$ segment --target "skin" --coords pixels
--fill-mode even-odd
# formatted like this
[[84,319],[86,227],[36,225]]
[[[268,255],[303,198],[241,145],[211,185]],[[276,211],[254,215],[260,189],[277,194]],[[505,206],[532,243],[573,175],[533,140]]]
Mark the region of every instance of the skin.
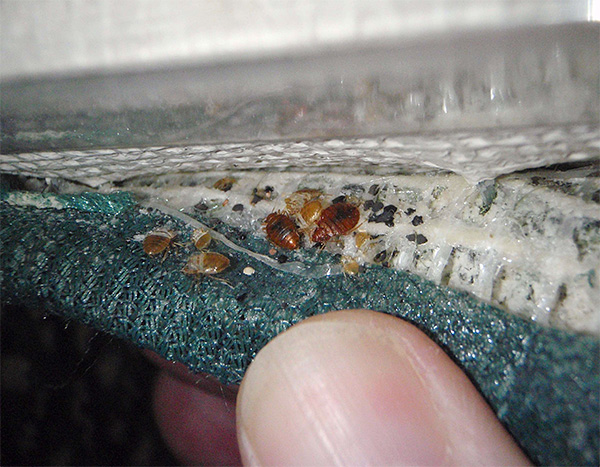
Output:
[[163,372],[157,381],[154,394],[154,405],[157,421],[166,440],[175,454],[184,464],[309,465],[523,465],[530,463],[469,380],[442,350],[415,327],[397,318],[368,310],[347,310],[317,316],[299,323],[277,337],[259,352],[246,374],[240,388],[222,386],[212,379],[191,374],[181,366],[160,362]]

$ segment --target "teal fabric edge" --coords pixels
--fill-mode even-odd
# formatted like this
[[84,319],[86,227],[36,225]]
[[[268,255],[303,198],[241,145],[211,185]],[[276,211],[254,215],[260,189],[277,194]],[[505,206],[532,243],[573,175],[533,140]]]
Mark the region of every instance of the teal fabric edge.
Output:
[[[182,362],[193,370],[210,373],[225,383],[238,383],[255,354],[277,334],[306,317],[336,309],[364,307],[382,311],[410,321],[432,337],[466,372],[516,439],[536,464],[598,465],[600,375],[598,338],[544,328],[477,301],[467,294],[439,287],[416,276],[378,267],[369,268],[358,280],[340,276],[308,279],[269,269],[260,263],[232,254],[232,268],[223,276],[236,285],[233,290],[209,279],[197,283],[181,274],[183,252],[170,253],[164,261],[149,259],[135,238],[157,226],[170,224],[189,234],[189,227],[163,213],[140,209],[128,193],[64,195],[1,192],[0,197],[2,279],[2,302],[16,302],[74,319],[154,351],[168,359]],[[248,264],[258,271],[250,280],[240,272]],[[266,248],[261,239],[246,239],[250,246]],[[224,233],[232,238],[241,234],[220,226]],[[304,290],[317,291],[309,300],[300,293]]]

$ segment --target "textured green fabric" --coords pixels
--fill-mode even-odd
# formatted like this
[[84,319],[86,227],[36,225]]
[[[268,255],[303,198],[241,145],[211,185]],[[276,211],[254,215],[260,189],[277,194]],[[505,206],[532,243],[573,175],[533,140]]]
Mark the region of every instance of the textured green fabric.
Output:
[[[83,322],[189,366],[192,370],[210,373],[225,383],[239,383],[253,357],[273,336],[306,317],[333,310],[360,307],[378,310],[409,320],[429,335],[460,364],[534,462],[541,464],[598,464],[600,375],[599,366],[599,344],[596,338],[543,328],[477,301],[467,294],[439,287],[416,276],[379,267],[371,267],[355,278],[341,275],[310,278],[275,269],[216,241],[210,248],[231,257],[231,267],[220,275],[234,288],[210,278],[192,279],[180,271],[192,250],[187,244],[174,247],[164,258],[151,258],[143,252],[141,238],[155,227],[169,226],[181,232],[180,241],[185,244],[191,233],[191,227],[163,213],[139,207],[127,192],[110,195],[88,194],[76,196],[5,192],[0,194],[2,301],[37,308]],[[264,240],[220,224],[211,226],[251,251],[263,253],[270,247]],[[332,261],[324,252],[308,251],[303,260],[310,262]],[[257,271],[249,276],[242,272],[249,265]]]

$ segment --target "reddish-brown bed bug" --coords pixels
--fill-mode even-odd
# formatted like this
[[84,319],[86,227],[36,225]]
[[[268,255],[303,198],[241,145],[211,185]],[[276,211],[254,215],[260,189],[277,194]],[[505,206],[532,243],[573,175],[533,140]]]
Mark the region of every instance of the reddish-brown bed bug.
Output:
[[199,250],[201,250],[205,248],[209,245],[211,241],[211,237],[210,233],[206,230],[202,229],[195,229],[192,234],[191,240],[195,247]]
[[346,234],[352,231],[356,226],[360,218],[360,214],[357,207],[349,203],[341,202],[332,205],[322,211],[320,218],[317,221],[317,227],[314,231],[311,237],[312,241],[320,243],[324,243],[333,237]]
[[155,256],[162,253],[166,254],[168,250],[177,236],[177,232],[163,228],[159,228],[149,233],[145,238],[143,244],[143,249],[145,253],[151,256]]
[[269,240],[274,244],[280,247],[292,250],[297,249],[300,245],[300,235],[297,226],[294,221],[289,215],[279,212],[275,212],[268,215],[263,222],[264,229]]

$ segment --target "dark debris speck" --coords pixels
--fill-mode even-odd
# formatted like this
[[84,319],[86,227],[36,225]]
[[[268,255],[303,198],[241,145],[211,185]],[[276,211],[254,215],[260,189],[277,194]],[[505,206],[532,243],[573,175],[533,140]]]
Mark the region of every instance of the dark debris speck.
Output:
[[413,234],[409,234],[405,237],[410,241],[414,241],[418,245],[420,245],[428,242],[428,238],[421,234],[416,234],[412,233]]
[[348,184],[342,187],[342,192],[350,194],[358,195],[362,194],[365,190],[363,186],[356,184]]
[[406,215],[411,215],[417,211],[413,208],[408,208],[405,212]]
[[379,201],[377,202],[375,202],[372,207],[372,211],[375,212],[380,211],[383,207],[383,203]]
[[369,194],[376,196],[379,193],[380,189],[379,185],[375,184],[374,184],[370,186],[369,191],[368,189]]
[[384,210],[380,215],[372,214],[368,217],[368,222],[383,223],[389,227],[394,227],[394,216],[395,212],[392,210]]
[[239,203],[232,207],[232,210],[236,212],[241,212],[245,209],[244,208],[243,204],[239,204]]
[[363,204],[363,208],[366,210],[368,210],[372,208],[374,204],[374,201],[372,200],[366,200]]
[[417,216],[419,215],[415,216],[414,217],[412,220],[412,225],[417,226],[423,224],[423,220],[422,216]]
[[277,257],[277,261],[281,264],[286,263],[288,261],[288,257],[285,255],[282,254]]

